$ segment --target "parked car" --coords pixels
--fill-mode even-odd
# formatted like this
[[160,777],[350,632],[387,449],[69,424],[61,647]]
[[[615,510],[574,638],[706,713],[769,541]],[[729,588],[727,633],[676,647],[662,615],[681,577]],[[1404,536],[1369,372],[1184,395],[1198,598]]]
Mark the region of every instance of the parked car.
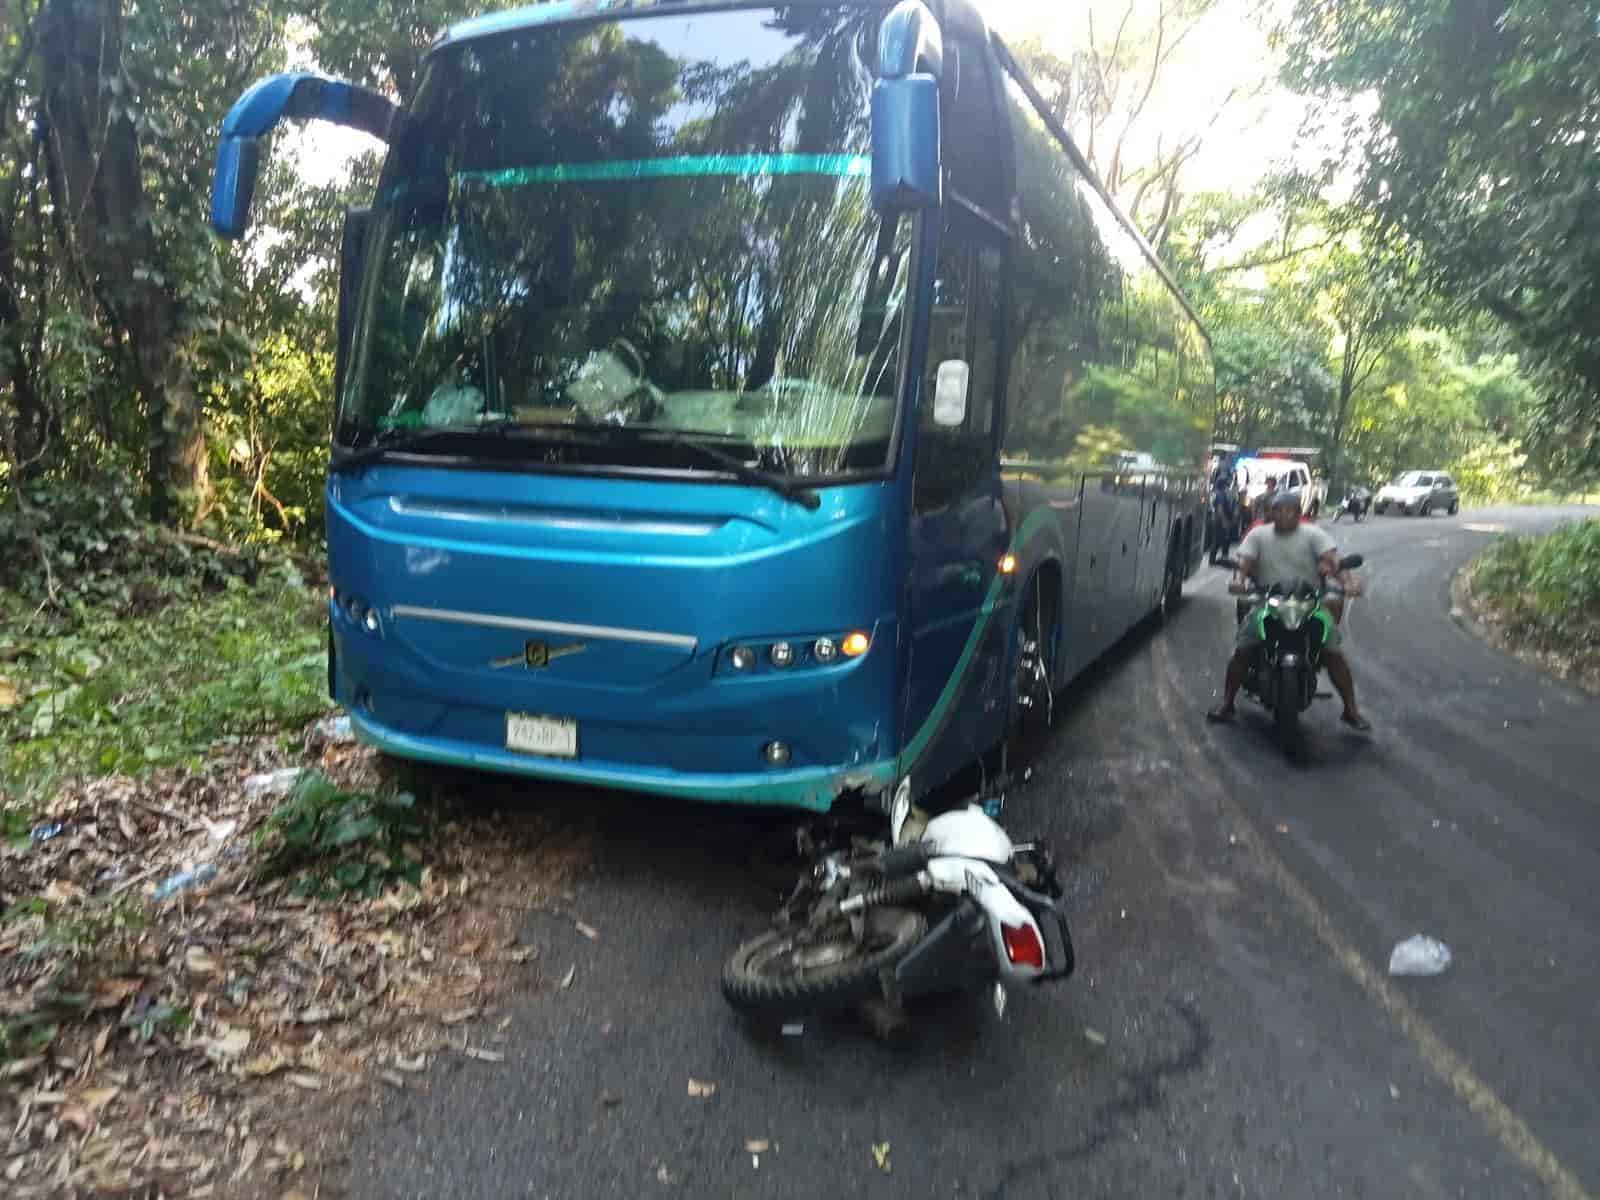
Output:
[[1435,471],[1409,471],[1399,476],[1380,490],[1374,500],[1374,511],[1381,516],[1392,507],[1402,514],[1428,516],[1434,511],[1442,510],[1453,516],[1459,511],[1459,492],[1454,480],[1446,473]]

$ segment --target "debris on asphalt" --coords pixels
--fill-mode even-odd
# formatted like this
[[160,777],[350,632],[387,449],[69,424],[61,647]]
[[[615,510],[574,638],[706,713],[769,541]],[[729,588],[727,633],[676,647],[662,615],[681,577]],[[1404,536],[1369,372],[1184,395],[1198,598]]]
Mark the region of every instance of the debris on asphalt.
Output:
[[576,971],[576,965],[572,964],[562,978],[559,985],[562,990],[568,989],[571,985],[575,977]]
[[770,1140],[764,1139],[747,1139],[745,1143],[745,1150],[749,1153],[756,1155],[767,1152],[770,1148]]
[[890,1142],[872,1144],[872,1151],[877,1168],[886,1173],[891,1172],[890,1155]]
[[582,921],[575,921],[575,929],[588,940],[597,940],[599,936],[598,931],[593,927]]
[[714,1082],[706,1082],[697,1080],[692,1077],[688,1079],[687,1093],[690,1098],[703,1099],[709,1098],[715,1094],[718,1085]]
[[1443,942],[1419,933],[1397,944],[1392,951],[1388,972],[1394,976],[1433,976],[1443,973],[1449,966],[1452,960],[1451,952]]
[[803,1035],[804,1031],[804,1027],[803,1023],[793,1022],[783,1024],[781,1028],[781,1034],[785,1037],[799,1037]]
[[1286,834],[1290,831],[1288,825],[1284,823],[1278,823],[1275,828],[1279,834]]
[[1093,1028],[1085,1027],[1084,1032],[1085,1039],[1095,1046],[1103,1046],[1107,1044],[1107,1040],[1105,1036]]

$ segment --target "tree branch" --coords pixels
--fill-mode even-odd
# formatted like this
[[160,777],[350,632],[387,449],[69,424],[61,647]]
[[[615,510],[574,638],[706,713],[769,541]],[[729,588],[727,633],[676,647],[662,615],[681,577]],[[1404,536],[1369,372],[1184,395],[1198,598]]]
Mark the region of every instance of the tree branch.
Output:
[[1258,259],[1252,259],[1233,264],[1219,266],[1212,269],[1210,273],[1214,275],[1246,271],[1279,264],[1327,247],[1336,243],[1337,237],[1331,236],[1325,240],[1305,246],[1296,247]]

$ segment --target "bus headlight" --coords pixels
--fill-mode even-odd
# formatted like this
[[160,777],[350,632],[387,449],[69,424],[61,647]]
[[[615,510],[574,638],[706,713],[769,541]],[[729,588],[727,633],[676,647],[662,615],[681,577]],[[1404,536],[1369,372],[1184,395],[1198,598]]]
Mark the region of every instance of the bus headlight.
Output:
[[759,676],[780,672],[801,672],[812,669],[841,666],[868,653],[872,643],[872,633],[866,630],[845,630],[820,636],[763,636],[743,638],[725,643],[714,668],[714,673]]

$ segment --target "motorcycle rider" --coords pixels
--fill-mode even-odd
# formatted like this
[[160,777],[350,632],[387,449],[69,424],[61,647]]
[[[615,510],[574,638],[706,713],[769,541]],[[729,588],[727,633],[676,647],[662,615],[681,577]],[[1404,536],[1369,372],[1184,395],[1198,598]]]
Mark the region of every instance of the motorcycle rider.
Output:
[[[1339,572],[1335,541],[1323,528],[1301,522],[1301,495],[1293,488],[1275,493],[1271,499],[1271,523],[1259,525],[1247,534],[1236,555],[1236,585],[1253,579],[1260,588],[1292,584],[1302,579],[1335,577]],[[1251,659],[1262,643],[1259,605],[1240,622],[1235,639],[1235,648],[1227,666],[1222,702],[1207,713],[1207,720],[1221,724],[1235,719],[1235,698],[1247,675]],[[1368,732],[1373,727],[1358,709],[1351,670],[1341,650],[1342,636],[1338,623],[1330,618],[1322,623],[1325,632],[1321,660],[1345,707],[1340,720],[1357,731]]]

